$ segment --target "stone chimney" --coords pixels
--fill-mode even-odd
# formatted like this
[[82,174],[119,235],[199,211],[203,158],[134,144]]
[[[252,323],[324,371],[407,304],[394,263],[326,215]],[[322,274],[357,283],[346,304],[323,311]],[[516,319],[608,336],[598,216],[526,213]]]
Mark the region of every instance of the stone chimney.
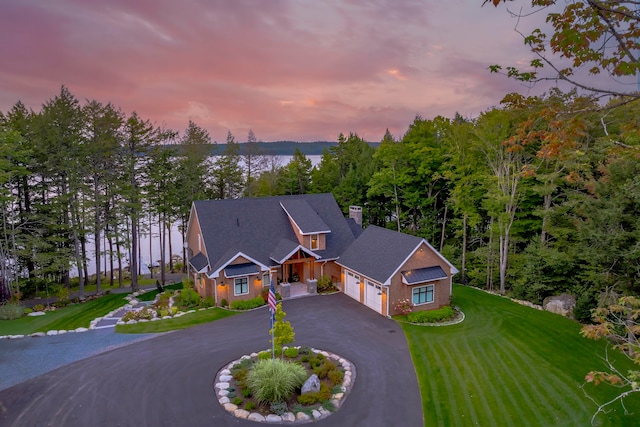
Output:
[[358,206],[350,206],[349,209],[349,218],[354,219],[354,220],[358,225],[362,226],[362,207]]

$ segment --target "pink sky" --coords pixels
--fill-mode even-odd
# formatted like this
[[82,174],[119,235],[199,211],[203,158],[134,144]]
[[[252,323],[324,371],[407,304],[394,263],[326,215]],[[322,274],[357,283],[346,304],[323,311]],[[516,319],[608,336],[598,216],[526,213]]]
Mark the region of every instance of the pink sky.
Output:
[[507,65],[528,62],[529,56],[520,36],[513,31],[515,22],[503,8],[481,7],[482,0],[15,0],[0,1],[0,111],[6,112],[19,100],[36,111],[64,85],[82,102],[86,99],[111,102],[128,114],[135,110],[144,119],[183,132],[189,119],[208,130],[214,141],[223,142],[229,129],[239,141],[245,141],[250,128],[259,140],[335,141],[340,133],[354,132],[370,141],[380,141],[386,128],[400,138],[417,114],[428,119],[440,114],[451,118],[456,111],[470,118],[498,103],[505,93],[516,90],[526,94],[526,89],[503,76],[488,73],[487,66],[496,63]]

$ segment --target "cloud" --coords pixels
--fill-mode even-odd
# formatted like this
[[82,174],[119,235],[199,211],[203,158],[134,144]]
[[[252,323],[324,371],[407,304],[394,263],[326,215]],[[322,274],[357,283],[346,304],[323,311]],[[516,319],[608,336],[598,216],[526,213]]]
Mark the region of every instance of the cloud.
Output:
[[465,0],[463,7],[445,2],[414,0],[331,0],[315,2],[292,0],[188,0],[178,1],[90,0],[3,0],[0,4],[0,57],[4,58],[0,76],[0,111],[6,111],[19,99],[36,110],[64,84],[81,100],[90,99],[112,103],[128,114],[135,110],[141,117],[178,130],[185,129],[190,118],[209,131],[214,140],[224,141],[228,129],[241,141],[252,128],[260,140],[334,140],[340,132],[356,132],[375,141],[381,139],[386,128],[401,136],[417,113],[427,118],[440,114],[447,115],[466,107],[472,115],[498,102],[512,82],[489,75],[486,67],[495,52],[502,58],[514,53],[511,24],[499,26],[492,24],[504,18],[492,8],[480,8],[476,0]]

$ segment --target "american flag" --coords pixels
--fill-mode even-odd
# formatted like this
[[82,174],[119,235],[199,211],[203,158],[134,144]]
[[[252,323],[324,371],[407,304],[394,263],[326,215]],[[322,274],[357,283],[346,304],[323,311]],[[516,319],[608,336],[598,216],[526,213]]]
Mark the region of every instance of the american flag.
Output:
[[271,279],[269,291],[268,296],[268,304],[272,319],[272,323],[276,312],[277,307],[276,304],[276,299],[273,281],[273,279]]

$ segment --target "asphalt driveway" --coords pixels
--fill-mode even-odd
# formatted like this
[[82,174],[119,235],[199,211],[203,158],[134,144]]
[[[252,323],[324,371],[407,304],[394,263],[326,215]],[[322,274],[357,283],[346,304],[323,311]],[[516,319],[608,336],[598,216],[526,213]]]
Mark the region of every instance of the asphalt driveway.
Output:
[[[269,323],[267,310],[261,309],[181,331],[160,335],[81,360],[0,391],[0,426],[255,426],[261,423],[237,419],[225,411],[217,402],[213,386],[215,374],[223,365],[253,351],[269,348]],[[396,323],[376,314],[342,294],[285,301],[283,307],[295,331],[296,345],[309,346],[339,354],[356,365],[356,384],[338,412],[313,424],[320,426],[423,426],[421,400],[417,380],[403,332]]]

